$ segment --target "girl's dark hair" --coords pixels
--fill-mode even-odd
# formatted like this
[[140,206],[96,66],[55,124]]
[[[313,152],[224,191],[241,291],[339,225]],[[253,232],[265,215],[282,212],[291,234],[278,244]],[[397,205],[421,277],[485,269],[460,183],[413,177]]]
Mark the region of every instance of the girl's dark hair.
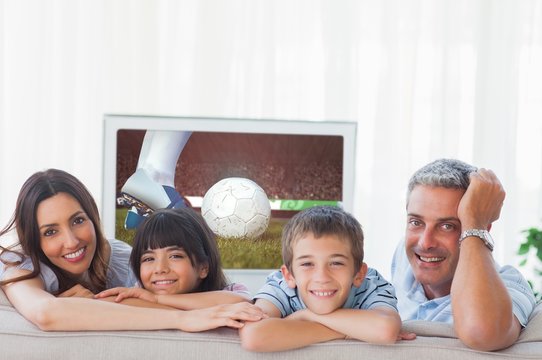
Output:
[[[15,228],[22,252],[16,251],[13,246],[6,248],[0,246],[1,252],[9,252],[18,255],[19,261],[9,261],[0,256],[0,260],[6,266],[15,266],[21,263],[27,255],[31,259],[33,266],[33,271],[29,274],[8,280],[0,281],[0,285],[33,278],[41,273],[40,262],[50,267],[57,277],[59,282],[58,294],[79,283],[94,292],[98,292],[104,290],[106,286],[106,277],[108,262],[105,257],[106,247],[106,240],[102,232],[98,209],[92,196],[86,187],[74,176],[64,171],[56,169],[49,169],[34,174],[27,179],[20,191],[16,203],[16,207],[12,218],[6,227],[0,231],[0,237]],[[96,237],[96,251],[87,273],[86,280],[76,280],[72,276],[49,261],[40,246],[40,233],[37,218],[37,208],[41,202],[60,193],[65,193],[73,197],[80,205],[94,226]]]
[[141,258],[145,251],[173,246],[181,247],[188,256],[194,268],[204,264],[208,264],[208,276],[203,279],[198,287],[194,292],[221,290],[227,286],[227,280],[222,270],[220,258],[214,234],[208,226],[202,216],[190,208],[182,208],[178,209],[164,209],[158,210],[151,214],[137,230],[134,240],[130,261],[133,271],[141,284],[140,272]]

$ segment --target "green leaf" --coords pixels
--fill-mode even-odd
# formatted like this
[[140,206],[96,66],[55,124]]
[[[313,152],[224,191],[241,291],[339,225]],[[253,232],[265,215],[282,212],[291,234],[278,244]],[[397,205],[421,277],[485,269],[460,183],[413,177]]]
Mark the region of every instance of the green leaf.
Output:
[[520,255],[524,255],[528,253],[530,249],[530,244],[528,243],[522,243],[519,248],[517,254]]

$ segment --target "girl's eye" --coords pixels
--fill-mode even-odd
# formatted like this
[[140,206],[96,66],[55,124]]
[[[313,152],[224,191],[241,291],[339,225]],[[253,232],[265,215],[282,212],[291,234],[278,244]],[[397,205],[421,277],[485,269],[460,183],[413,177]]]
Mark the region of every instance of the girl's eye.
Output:
[[184,259],[186,256],[183,254],[171,254],[171,258],[176,259]]
[[149,262],[155,259],[151,257],[144,257],[146,258],[142,258],[141,261],[143,263],[145,262]]

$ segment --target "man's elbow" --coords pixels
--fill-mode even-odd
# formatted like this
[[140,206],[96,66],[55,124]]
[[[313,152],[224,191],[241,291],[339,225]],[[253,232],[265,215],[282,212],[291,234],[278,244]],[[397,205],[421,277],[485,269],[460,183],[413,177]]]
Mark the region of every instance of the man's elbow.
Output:
[[519,333],[517,334],[510,333],[510,328],[502,331],[497,327],[490,323],[478,325],[472,323],[461,328],[456,327],[455,330],[460,340],[467,346],[472,349],[480,351],[497,351],[509,347],[517,340]]

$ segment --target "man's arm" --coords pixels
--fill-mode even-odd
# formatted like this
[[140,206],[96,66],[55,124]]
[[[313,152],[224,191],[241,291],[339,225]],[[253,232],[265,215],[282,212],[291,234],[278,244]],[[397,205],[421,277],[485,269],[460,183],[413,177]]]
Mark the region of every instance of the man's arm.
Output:
[[264,352],[280,351],[302,347],[321,342],[337,339],[341,339],[346,336],[321,324],[309,321],[288,319],[288,318],[280,319],[281,315],[279,309],[269,301],[262,299],[258,299],[255,304],[263,310],[270,317],[256,322],[246,322],[244,327],[239,330],[242,345],[245,350]]
[[[504,284],[496,270],[491,252],[478,237],[468,237],[461,244],[459,259],[451,287],[451,297],[453,312],[454,328],[460,339],[468,346],[477,350],[492,351],[508,347],[516,341],[522,327],[512,311],[512,301]],[[471,174],[470,184],[458,207],[458,216],[462,226],[462,230],[473,229],[490,229],[492,222],[498,219],[505,195],[504,191],[500,182],[491,170],[480,169],[475,173]]]
[[292,314],[294,318],[311,321],[319,323],[351,338],[367,342],[378,344],[390,344],[395,343],[398,338],[401,327],[401,320],[397,312],[390,308],[383,306],[368,310],[360,309],[338,309],[328,314],[322,315],[316,314],[306,309]]

